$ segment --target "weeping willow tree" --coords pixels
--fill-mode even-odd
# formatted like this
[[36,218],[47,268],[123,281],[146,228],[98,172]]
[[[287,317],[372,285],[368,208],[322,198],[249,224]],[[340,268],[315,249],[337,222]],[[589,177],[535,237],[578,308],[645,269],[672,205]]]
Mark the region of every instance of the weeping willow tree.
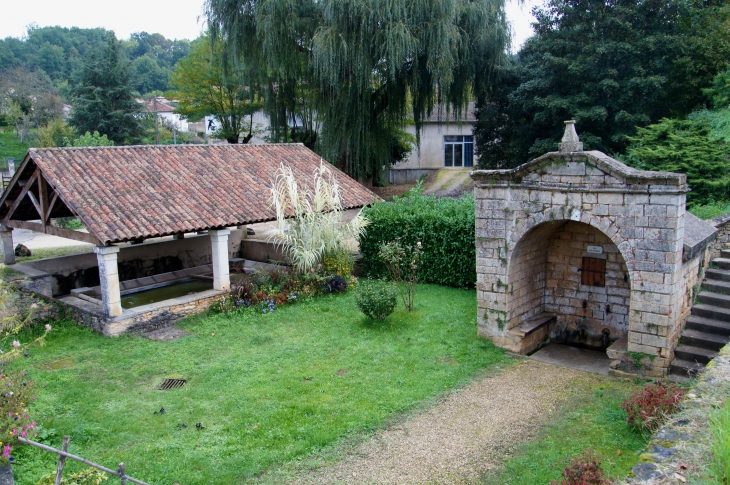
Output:
[[317,151],[349,174],[358,178],[377,177],[383,166],[393,162],[402,142],[400,131],[412,119],[419,131],[424,119],[436,109],[459,116],[471,99],[485,96],[491,86],[493,68],[502,60],[509,42],[509,30],[504,11],[504,0],[207,0],[206,11],[212,36],[226,38],[233,58],[259,65],[266,87],[266,106],[277,136],[297,119],[304,121],[306,108],[317,115],[308,117],[311,125],[303,128],[319,132]]

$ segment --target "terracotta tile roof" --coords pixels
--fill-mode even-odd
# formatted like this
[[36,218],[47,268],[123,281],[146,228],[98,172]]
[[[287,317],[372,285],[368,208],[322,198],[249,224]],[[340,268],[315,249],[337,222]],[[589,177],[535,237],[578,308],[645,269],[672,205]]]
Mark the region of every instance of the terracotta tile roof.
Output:
[[[162,100],[158,99],[156,105],[156,110],[158,113],[169,112],[174,112],[175,108],[167,104],[166,100]],[[143,103],[149,112],[155,112],[155,106],[154,99],[144,100]]]
[[[197,145],[30,149],[23,163],[36,165],[63,202],[76,214],[87,229],[105,244],[164,235],[275,220],[275,210],[269,207],[269,188],[281,163],[290,165],[301,186],[311,187],[313,170],[320,163],[321,157],[301,144],[272,144],[268,145]],[[377,196],[359,183],[334,167],[330,166],[339,184],[344,208],[358,208],[373,202]],[[0,210],[0,218],[7,214],[8,208],[5,204]],[[27,173],[34,167],[19,167]]]

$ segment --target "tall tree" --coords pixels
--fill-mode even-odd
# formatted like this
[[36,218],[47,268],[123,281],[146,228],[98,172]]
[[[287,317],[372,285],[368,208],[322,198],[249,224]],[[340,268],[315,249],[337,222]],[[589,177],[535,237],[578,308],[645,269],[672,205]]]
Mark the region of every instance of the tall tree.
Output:
[[195,43],[189,57],[181,60],[173,74],[171,82],[176,88],[173,94],[179,101],[179,112],[194,121],[212,113],[218,119],[221,125],[219,136],[231,143],[238,143],[240,134],[248,127],[249,133],[244,139],[246,143],[250,140],[253,129],[253,114],[262,108],[251,67],[241,63],[235,65],[225,63],[223,55],[224,48],[222,40],[212,44],[205,38]]
[[504,83],[478,110],[477,147],[482,166],[497,167],[524,163],[528,158],[555,149],[562,133],[564,120],[577,119],[580,135],[587,148],[618,154],[625,150],[637,127],[645,126],[664,117],[686,115],[704,103],[702,90],[730,57],[730,31],[726,23],[730,10],[722,2],[709,0],[549,0],[544,7],[534,9],[536,21],[533,25],[536,35],[528,40],[512,64],[501,72]]
[[121,58],[120,45],[114,36],[111,36],[102,55],[93,57],[85,66],[79,85],[72,89],[73,109],[69,124],[80,133],[97,131],[117,144],[129,144],[137,141],[143,136],[143,130],[140,122],[141,104],[134,99],[130,85],[128,66]]
[[293,86],[303,88],[314,102],[321,135],[319,149],[325,157],[356,177],[377,177],[384,165],[393,161],[394,149],[401,139],[398,132],[412,116],[418,129],[437,103],[445,103],[458,112],[467,106],[470,96],[482,96],[492,79],[492,69],[502,58],[509,39],[503,0],[207,0],[206,9],[213,36],[227,39],[236,60],[249,60],[265,69],[268,108],[275,124],[294,119],[303,96],[296,96]]

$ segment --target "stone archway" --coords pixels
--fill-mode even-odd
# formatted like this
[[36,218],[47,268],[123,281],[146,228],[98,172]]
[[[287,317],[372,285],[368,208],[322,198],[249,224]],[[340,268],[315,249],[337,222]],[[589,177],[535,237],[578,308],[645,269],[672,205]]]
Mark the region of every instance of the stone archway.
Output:
[[[625,259],[618,247],[607,235],[590,225],[570,220],[555,220],[538,224],[521,237],[511,254],[505,281],[509,288],[507,315],[510,319],[506,326],[513,329],[524,321],[543,315],[550,318],[550,325],[529,342],[524,342],[520,351],[527,352],[536,349],[546,337],[551,341],[576,344],[604,350],[613,342],[628,335],[631,281]],[[603,272],[587,270],[592,274],[583,274],[583,265],[597,263]],[[600,276],[597,281],[593,276]]]
[[[651,364],[644,374],[663,377],[673,356],[687,301],[687,270],[683,265],[686,176],[679,174],[635,170],[598,151],[583,151],[571,121],[567,125],[559,152],[551,152],[512,170],[477,170],[470,175],[475,180],[478,319],[479,334],[510,350],[527,353],[564,329],[579,328],[576,317],[586,317],[589,307],[591,313],[586,326],[589,332],[617,318],[613,311],[601,313],[596,296],[589,300],[587,290],[575,286],[575,279],[580,277],[575,264],[549,263],[551,256],[566,248],[574,249],[569,258],[599,250],[588,246],[601,246],[605,254],[617,254],[616,264],[623,265],[628,294],[616,295],[615,308],[627,311],[624,327],[614,322],[617,335],[623,327],[622,351],[651,356]],[[576,300],[564,305],[550,300],[558,295],[547,286],[549,264],[553,264],[550,284],[569,289],[574,295],[558,297]],[[568,243],[555,238],[560,230],[579,238]],[[612,286],[620,289],[619,275],[614,273]],[[600,239],[601,244],[590,244],[591,237]],[[577,304],[582,311],[574,312]]]

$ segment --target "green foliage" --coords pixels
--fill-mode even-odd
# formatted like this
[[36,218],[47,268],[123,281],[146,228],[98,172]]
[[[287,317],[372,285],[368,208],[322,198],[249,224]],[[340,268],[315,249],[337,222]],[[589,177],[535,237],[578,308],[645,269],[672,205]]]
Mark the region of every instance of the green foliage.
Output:
[[423,254],[419,281],[458,287],[473,287],[476,282],[475,217],[474,197],[470,195],[466,195],[459,199],[441,198],[421,195],[416,191],[405,197],[396,199],[392,202],[377,202],[364,209],[363,214],[371,221],[364,234],[360,239],[360,251],[363,256],[363,275],[373,278],[383,278],[388,276],[388,270],[378,253],[383,243],[400,239],[402,245],[414,246],[420,241],[423,248]]
[[345,248],[338,248],[324,253],[322,259],[323,270],[326,275],[337,275],[347,280],[351,278],[354,265],[354,258],[351,252]]
[[74,130],[66,122],[59,118],[55,118],[37,130],[37,135],[34,145],[37,147],[55,147],[64,146],[68,137],[74,137]]
[[704,123],[702,118],[686,119],[687,120],[663,119],[658,123],[639,129],[636,137],[630,137],[632,144],[623,158],[628,164],[641,169],[684,173],[687,177],[688,184],[692,190],[687,195],[688,206],[712,204],[717,201],[727,200],[730,193],[730,144],[722,140],[712,140],[710,128]]
[[5,162],[9,158],[14,158],[17,164],[23,159],[28,150],[29,146],[27,142],[21,142],[16,134],[16,133],[8,131],[0,131],[0,161]]
[[301,189],[291,168],[287,165],[281,164],[271,189],[271,205],[276,209],[277,219],[277,227],[270,237],[281,246],[290,263],[300,272],[308,272],[321,262],[323,255],[329,252],[345,250],[348,238],[359,238],[369,221],[360,213],[348,223],[342,223],[342,208],[338,183],[324,161],[314,170],[312,185],[316,189],[312,192]]
[[622,0],[611,2],[603,0],[548,0],[543,7],[535,8],[535,35],[528,40],[517,56],[499,71],[501,83],[478,108],[478,122],[475,129],[478,153],[482,155],[480,166],[490,168],[515,166],[543,153],[556,150],[564,128],[563,120],[575,119],[586,150],[601,150],[608,153],[622,153],[636,133],[636,127],[646,126],[663,118],[687,115],[704,103],[702,89],[710,84],[715,74],[726,66],[730,53],[730,31],[725,23],[730,15],[730,6],[723,2],[700,2],[676,0]]
[[[99,53],[113,32],[102,28],[84,29],[75,27],[67,28],[57,26],[45,27],[35,27],[31,26],[24,37],[20,39],[8,37],[0,40],[0,71],[11,71],[17,69],[46,75],[56,87],[64,91],[64,84],[78,80],[86,60]],[[133,81],[133,88],[141,94],[156,90],[163,91],[170,89],[168,81],[172,71],[179,60],[187,55],[190,49],[190,42],[186,40],[170,40],[157,33],[138,32],[132,34],[129,39],[122,42],[121,46],[123,56],[129,60]]]
[[726,108],[730,107],[730,65],[728,65],[725,70],[718,73],[714,78],[710,88],[703,90],[703,92],[710,100],[714,108]]
[[390,274],[391,280],[395,282],[398,288],[405,307],[410,312],[413,308],[415,297],[415,289],[421,270],[421,264],[423,257],[423,251],[420,240],[414,245],[407,245],[401,244],[400,240],[396,239],[397,240],[385,243],[380,246],[379,256],[387,267]]
[[286,123],[301,118],[305,130],[317,129],[310,112],[316,112],[320,128],[318,142],[320,154],[354,177],[379,179],[383,165],[388,166],[403,152],[401,129],[411,116],[419,130],[438,100],[450,105],[459,112],[467,108],[470,96],[482,96],[492,81],[492,70],[503,57],[510,38],[502,0],[455,0],[447,2],[356,0],[344,2],[339,0],[281,0],[277,1],[207,0],[206,11],[213,36],[227,39],[233,58],[245,64],[268,67],[260,70],[262,86],[266,86],[266,110],[274,125],[273,139],[287,133]]
[[93,134],[87,131],[85,134],[73,139],[66,139],[64,144],[68,147],[83,147],[106,146],[114,146],[114,141],[108,139],[107,135],[101,135],[98,131],[94,131]]
[[709,427],[713,437],[711,443],[712,457],[710,463],[710,471],[717,485],[730,483],[730,405],[727,404],[715,410],[711,416],[709,423]]
[[260,97],[254,74],[255,67],[243,63],[234,65],[226,62],[224,55],[224,44],[220,41],[212,42],[207,38],[203,38],[194,43],[190,56],[179,61],[170,81],[177,88],[172,94],[178,101],[180,106],[178,112],[194,121],[212,113],[222,125],[217,136],[226,140],[230,143],[238,143],[240,134],[248,127],[249,133],[248,141],[253,131],[253,114],[264,105],[259,101]]
[[[156,342],[130,335],[110,339],[70,321],[58,322],[44,345],[16,364],[31,367],[37,384],[33,414],[44,427],[58,431],[50,445],[58,448],[63,435],[72,435],[72,453],[107,465],[125,462],[127,474],[151,484],[183,483],[187,485],[229,484],[256,481],[261,473],[307,457],[317,450],[332,450],[344,439],[361,437],[465,383],[479,373],[490,372],[492,363],[505,362],[504,352],[476,336],[476,292],[435,286],[421,286],[418,290],[423,299],[417,315],[398,308],[385,325],[367,325],[366,318],[354,310],[354,292],[318,297],[296,305],[285,305],[272,314],[199,315],[176,323],[190,335],[172,342]],[[23,446],[17,460],[24,465],[14,470],[17,485],[33,485],[54,467],[59,456]],[[189,380],[182,389],[162,392],[156,389],[164,377],[180,377]],[[66,468],[70,474],[85,467],[67,459]],[[194,425],[199,422],[206,428],[198,431]],[[165,414],[152,414],[164,406]]]
[[[64,485],[99,485],[108,480],[108,476],[104,473],[94,468],[88,467],[90,468],[85,469],[62,478],[60,483]],[[40,479],[36,485],[53,485],[55,482],[56,472],[46,475]]]
[[730,202],[715,202],[703,205],[696,205],[690,208],[689,211],[696,216],[701,219],[707,220],[730,212]]
[[357,288],[355,296],[355,301],[358,308],[365,315],[372,320],[384,321],[389,316],[393,313],[398,300],[398,291],[394,284],[390,282],[379,280],[361,280]]
[[75,230],[85,228],[81,222],[78,218],[74,217],[60,217],[53,220],[54,224],[57,224],[60,228]]
[[137,102],[132,94],[128,66],[122,59],[119,42],[112,36],[108,41],[106,49],[101,56],[95,56],[85,65],[81,81],[72,91],[74,108],[69,122],[80,133],[97,131],[116,144],[127,144],[136,142],[144,134],[140,122],[141,105]]

